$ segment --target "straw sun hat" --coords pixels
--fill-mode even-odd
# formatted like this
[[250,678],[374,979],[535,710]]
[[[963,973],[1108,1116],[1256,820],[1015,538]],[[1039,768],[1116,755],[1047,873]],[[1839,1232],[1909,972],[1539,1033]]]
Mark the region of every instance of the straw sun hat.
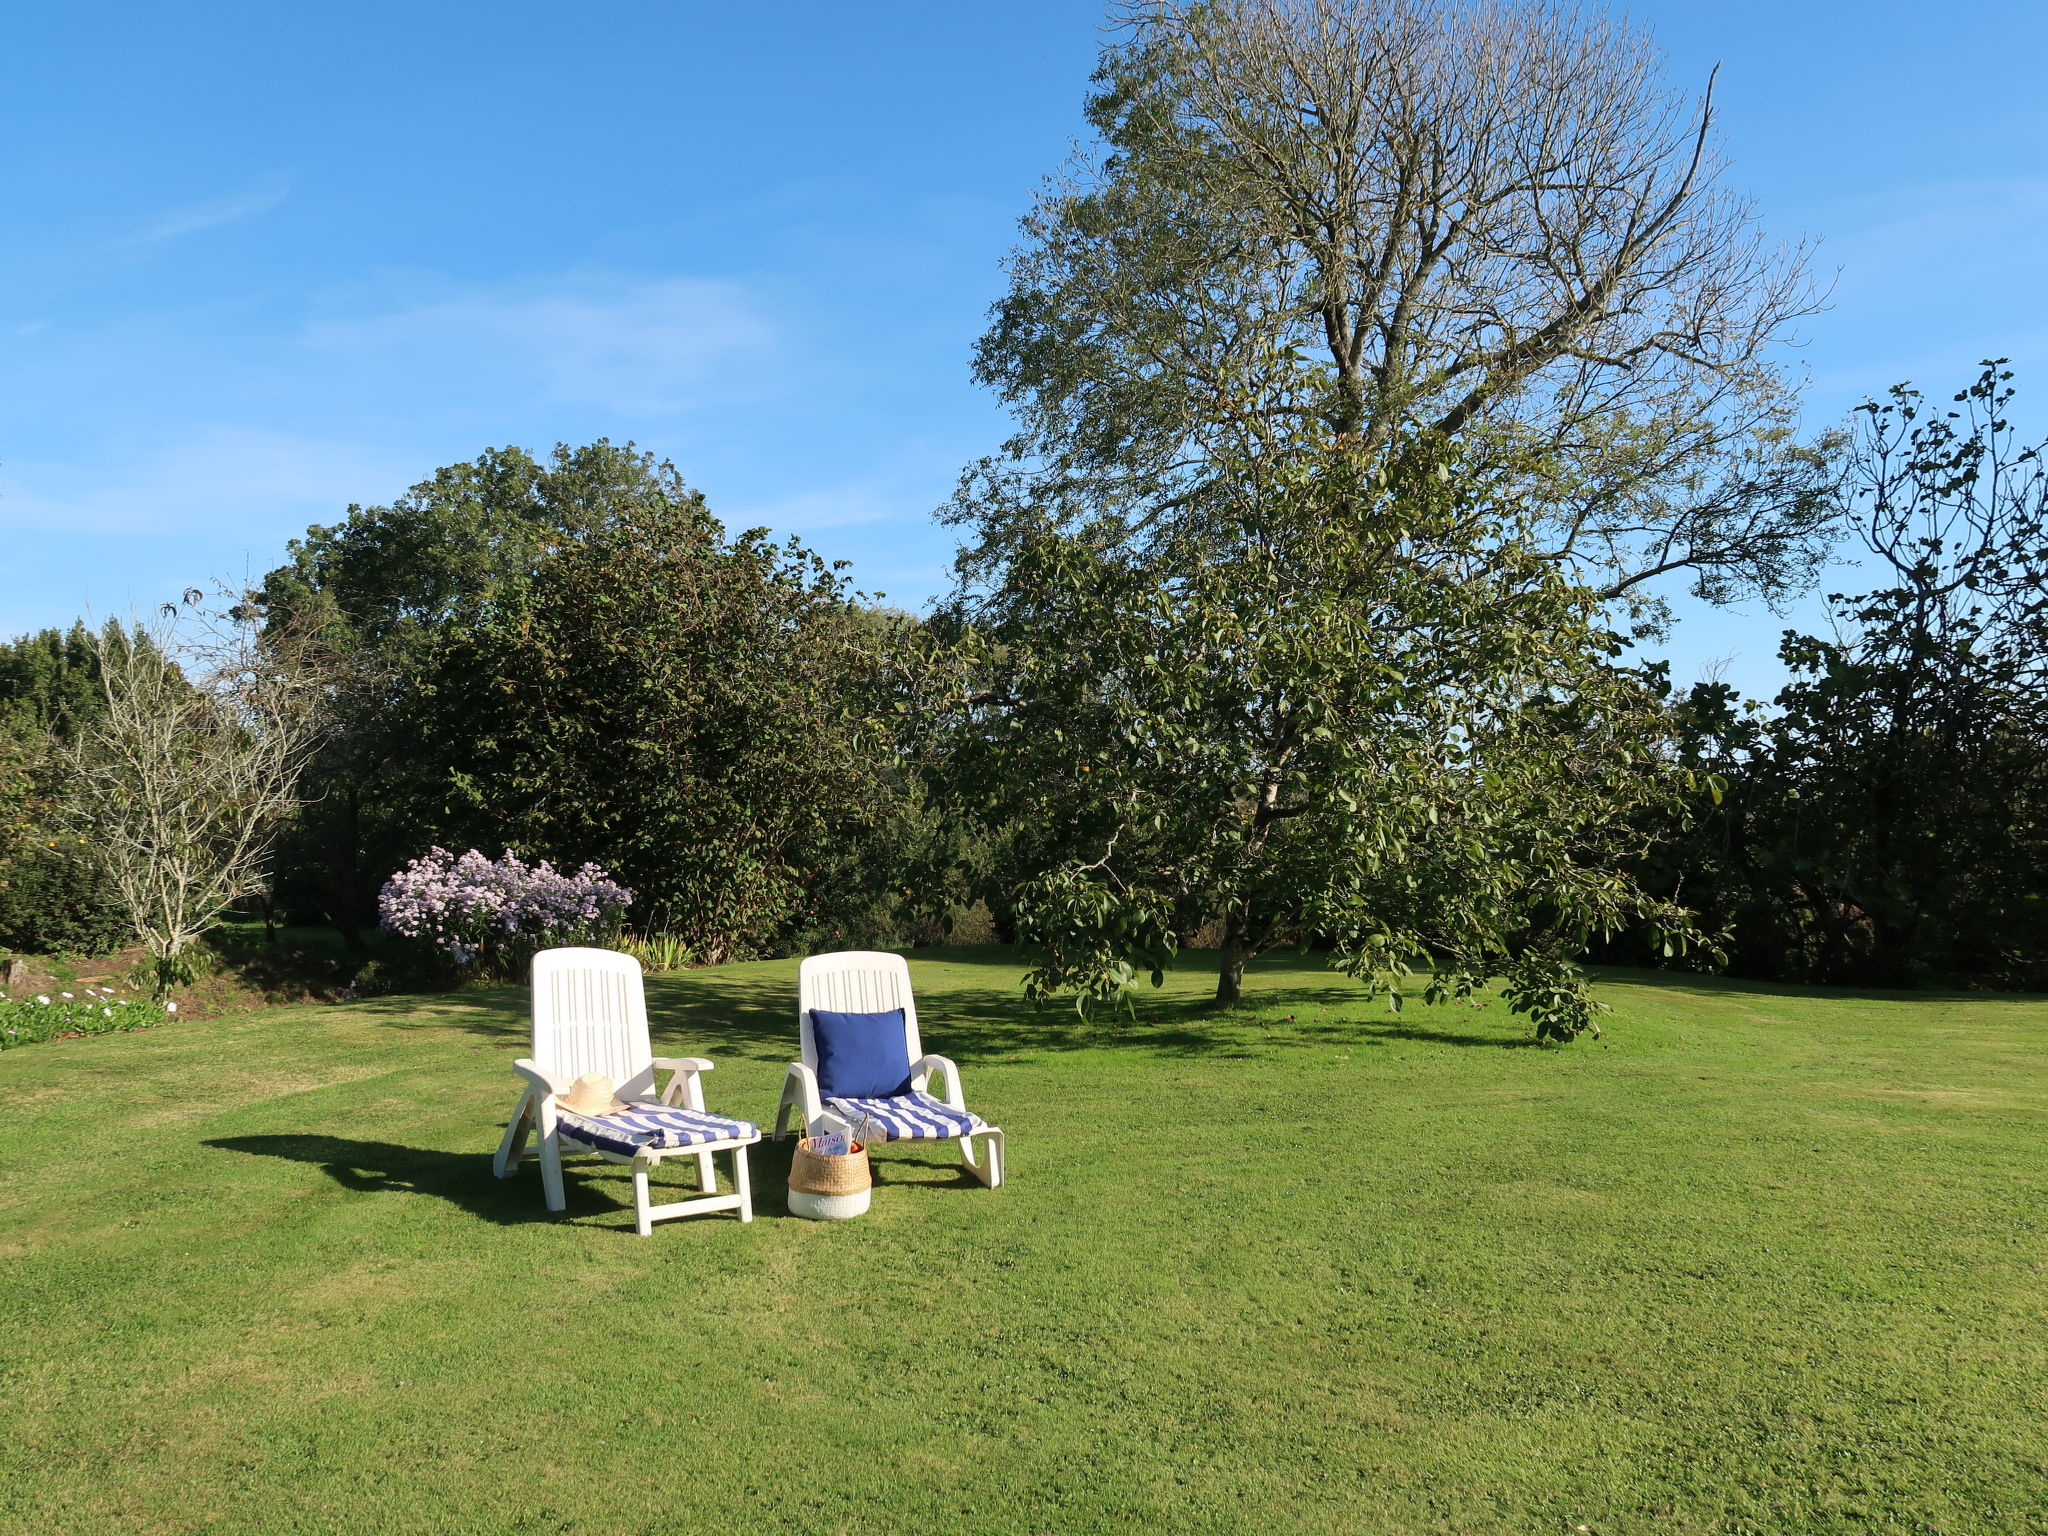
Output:
[[573,1113],[585,1115],[601,1115],[624,1111],[631,1107],[616,1098],[612,1079],[600,1073],[590,1073],[579,1076],[558,1102],[561,1107]]

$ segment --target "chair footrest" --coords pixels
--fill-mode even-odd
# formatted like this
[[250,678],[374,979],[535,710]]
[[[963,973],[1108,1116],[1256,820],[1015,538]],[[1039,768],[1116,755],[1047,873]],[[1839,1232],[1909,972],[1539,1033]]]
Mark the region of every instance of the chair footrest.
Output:
[[730,1193],[648,1206],[644,1214],[649,1222],[687,1215],[741,1209],[746,1198],[737,1193]]

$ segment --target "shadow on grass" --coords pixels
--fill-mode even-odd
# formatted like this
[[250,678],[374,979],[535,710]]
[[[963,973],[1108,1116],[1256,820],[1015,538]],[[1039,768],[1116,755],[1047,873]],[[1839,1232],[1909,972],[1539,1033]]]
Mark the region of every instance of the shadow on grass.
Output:
[[585,1171],[582,1164],[570,1164],[564,1186],[569,1209],[562,1213],[546,1212],[536,1167],[530,1163],[508,1180],[494,1178],[489,1154],[457,1153],[319,1134],[276,1134],[222,1137],[203,1143],[222,1150],[294,1161],[319,1167],[337,1184],[356,1193],[413,1195],[444,1200],[478,1217],[500,1225],[564,1219],[579,1222],[593,1217],[616,1218],[623,1210],[627,1232],[631,1232],[630,1194],[624,1205],[577,1176]]
[[[964,1064],[1092,1049],[1134,1050],[1170,1058],[1251,1059],[1289,1046],[1318,1045],[1369,1048],[1407,1044],[1519,1050],[1536,1044],[1519,1022],[1459,1008],[1357,1017],[1369,1005],[1355,982],[1328,969],[1322,957],[1285,952],[1265,957],[1252,968],[1244,1003],[1229,1008],[1186,986],[1137,993],[1131,1013],[1103,1010],[1083,1019],[1067,1001],[1033,1006],[1015,982],[1024,965],[1011,947],[992,945],[908,951],[917,992],[923,1045]],[[795,959],[650,975],[645,987],[657,1050],[779,1065],[795,1057]],[[512,1049],[530,1039],[525,988],[499,985],[434,996],[392,996],[366,1000],[353,1008],[404,1027],[464,1029]],[[1215,972],[1213,952],[1186,954],[1173,976],[1200,983]],[[999,986],[982,979],[990,969],[1008,972]],[[955,968],[971,968],[966,986]]]
[[[443,1200],[494,1224],[510,1226],[546,1220],[633,1230],[629,1169],[581,1158],[564,1162],[566,1211],[552,1214],[545,1209],[537,1165],[530,1159],[508,1180],[494,1178],[488,1155],[449,1152],[320,1134],[274,1134],[215,1138],[203,1143],[216,1149],[315,1165],[342,1187],[357,1193],[410,1195]],[[979,1190],[981,1184],[959,1164],[935,1163],[882,1146],[870,1160],[876,1186]],[[766,1137],[748,1152],[755,1217],[788,1217],[786,1192],[795,1139],[775,1142]],[[688,1183],[671,1197],[685,1199],[694,1187],[694,1160],[676,1156],[654,1175],[660,1200],[663,1185]],[[721,1190],[731,1190],[729,1164],[721,1154],[718,1165]],[[951,1142],[939,1150],[950,1156]]]
[[1887,1002],[1913,1004],[1936,1002],[2003,1003],[2033,1005],[2048,1001],[2048,994],[1955,988],[1894,989],[1862,986],[1841,986],[1749,979],[1674,970],[1629,967],[1603,966],[1588,968],[1596,982],[1633,985],[1700,996],[1744,995],[1853,1002]]

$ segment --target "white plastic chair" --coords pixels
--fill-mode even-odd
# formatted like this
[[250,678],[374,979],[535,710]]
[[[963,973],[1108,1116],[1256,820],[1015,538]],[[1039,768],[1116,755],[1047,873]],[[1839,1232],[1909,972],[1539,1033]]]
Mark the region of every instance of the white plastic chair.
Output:
[[[774,1132],[779,1141],[784,1136],[792,1109],[802,1114],[806,1134],[860,1133],[862,1126],[821,1098],[810,1010],[874,1013],[903,1009],[906,1053],[910,1061],[910,1094],[893,1101],[868,1101],[902,1108],[899,1114],[886,1107],[867,1117],[870,1133],[878,1126],[889,1140],[959,1140],[964,1167],[992,1189],[1004,1183],[1004,1133],[966,1111],[958,1065],[943,1056],[922,1054],[916,1012],[906,961],[898,953],[853,951],[810,956],[799,967],[798,1021],[801,1059],[787,1069]],[[923,1097],[933,1073],[944,1075],[946,1090],[942,1103],[973,1126],[965,1135],[936,1125],[913,1102],[912,1096]]]
[[[582,1074],[601,1073],[613,1081],[617,1098],[630,1105],[659,1105],[705,1113],[700,1074],[713,1070],[713,1062],[700,1058],[666,1058],[652,1056],[640,964],[632,956],[594,948],[560,948],[539,952],[532,962],[533,1055],[513,1062],[514,1071],[527,1081],[493,1163],[497,1177],[511,1177],[528,1154],[528,1135],[536,1136],[547,1210],[565,1209],[561,1162],[564,1152],[556,1102]],[[643,1147],[629,1156],[570,1143],[571,1154],[587,1153],[633,1169],[637,1233],[650,1236],[653,1220],[735,1209],[744,1223],[753,1220],[746,1148],[760,1140],[758,1128],[743,1122],[730,1123],[748,1133],[681,1147]],[[651,1206],[647,1173],[665,1157],[695,1156],[702,1197]],[[734,1193],[719,1195],[713,1153],[732,1152]],[[665,1090],[656,1095],[655,1070],[672,1072]]]

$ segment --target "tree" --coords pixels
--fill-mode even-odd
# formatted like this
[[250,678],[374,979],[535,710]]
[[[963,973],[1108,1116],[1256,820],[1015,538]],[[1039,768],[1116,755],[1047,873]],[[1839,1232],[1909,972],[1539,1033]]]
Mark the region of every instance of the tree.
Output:
[[1738,708],[1727,688],[1697,688],[1680,711],[1696,764],[1728,781],[1727,797],[1692,830],[1672,830],[1648,881],[1726,929],[1736,971],[1768,978],[1900,986],[1942,981],[2034,987],[2048,980],[2048,477],[2043,447],[2020,445],[2009,419],[2012,375],[1994,362],[1943,411],[1904,384],[1861,409],[1844,490],[1866,555],[1889,579],[1861,596],[1831,595],[1832,635],[1786,634],[1780,654],[1794,675],[1770,711]]
[[1721,188],[1711,143],[1712,91],[1694,107],[1665,91],[1647,38],[1558,3],[1433,5],[1422,0],[1148,0],[1125,7],[1126,40],[1105,49],[1088,112],[1106,152],[1047,187],[1026,221],[1009,288],[977,353],[977,376],[1017,409],[1021,428],[1002,455],[965,476],[952,515],[976,530],[964,570],[985,576],[1046,516],[1107,542],[1137,543],[1227,512],[1238,467],[1335,436],[1382,456],[1419,434],[1458,442],[1463,462],[1490,476],[1518,467],[1540,517],[1534,546],[1609,596],[1643,595],[1652,579],[1686,571],[1708,597],[1799,586],[1829,543],[1828,451],[1792,442],[1790,396],[1769,351],[1812,302],[1800,254],[1767,247],[1745,202]]
[[68,790],[79,825],[106,871],[135,934],[150,952],[160,994],[192,976],[185,952],[234,901],[263,885],[274,838],[296,802],[296,784],[316,735],[324,689],[303,651],[288,646],[282,633],[261,634],[249,609],[198,619],[167,608],[165,623],[142,632],[149,643],[115,643],[115,630],[94,638],[94,656],[103,699],[100,711],[76,727],[67,752]]
[[1433,963],[1432,1000],[1469,991],[1481,976],[1506,971],[1513,1000],[1548,1037],[1569,1038],[1591,1020],[1568,960],[1593,934],[1648,920],[1683,934],[1683,914],[1645,898],[1620,869],[1644,844],[1632,821],[1684,792],[1659,753],[1661,717],[1638,676],[1615,666],[1598,594],[1572,584],[1531,546],[1503,493],[1459,469],[1443,447],[1416,444],[1388,470],[1357,446],[1333,446],[1271,477],[1265,462],[1225,534],[1213,516],[1196,551],[1162,539],[1140,552],[1043,527],[1007,563],[1000,587],[943,612],[927,710],[953,811],[1005,829],[1020,931],[1044,948],[1033,991],[1076,990],[1083,1001],[1118,996],[1211,915],[1226,921],[1218,999],[1237,999],[1246,962],[1276,944],[1335,939],[1345,968],[1374,976],[1395,995],[1411,962]]
[[272,623],[317,636],[338,661],[331,722],[309,771],[309,794],[285,841],[282,891],[289,905],[324,915],[357,953],[365,949],[362,933],[377,923],[377,893],[391,873],[442,835],[448,816],[437,785],[423,783],[418,765],[422,734],[457,745],[472,740],[469,722],[427,706],[426,691],[443,652],[456,638],[486,622],[502,590],[526,580],[550,550],[581,538],[628,504],[683,501],[692,495],[672,469],[633,449],[604,440],[578,447],[559,445],[545,461],[514,447],[487,449],[473,461],[444,467],[387,506],[350,506],[341,523],[313,527],[289,546],[290,560],[265,576],[259,601]]
[[477,624],[450,636],[407,720],[413,729],[419,817],[459,843],[503,841],[570,867],[593,860],[636,891],[635,921],[682,937],[707,958],[759,950],[803,931],[847,925],[888,885],[887,865],[906,811],[904,778],[895,768],[881,683],[893,622],[858,605],[835,570],[797,544],[775,547],[759,529],[729,539],[696,493],[686,493],[613,507],[602,525],[546,550],[527,580],[505,586]]
[[0,943],[29,952],[105,952],[129,938],[127,920],[89,843],[64,821],[64,744],[104,706],[97,657],[102,647],[118,651],[149,643],[146,634],[130,635],[116,620],[96,636],[79,623],[67,631],[49,629],[0,645]]
[[1798,586],[1827,542],[1831,447],[1791,441],[1789,392],[1768,354],[1809,302],[1798,255],[1771,252],[1715,176],[1709,100],[1692,108],[1665,93],[1644,40],[1559,5],[1435,7],[1405,0],[1165,0],[1126,9],[1127,37],[1105,50],[1089,112],[1106,150],[1039,197],[976,365],[1020,419],[1003,455],[970,468],[950,510],[972,533],[941,629],[955,639],[951,704],[934,703],[954,802],[1004,805],[1019,924],[1046,947],[1034,985],[1110,996],[1203,916],[1226,922],[1220,998],[1235,997],[1245,962],[1278,941],[1334,938],[1344,964],[1393,985],[1411,961],[1438,966],[1437,997],[1502,969],[1544,1035],[1570,1036],[1591,1017],[1568,960],[1595,933],[1640,920],[1685,943],[1684,914],[1648,898],[1622,867],[1644,842],[1638,817],[1691,791],[1659,746],[1662,716],[1643,680],[1616,665],[1618,618],[1656,619],[1645,582],[1683,570],[1707,596]]
[[862,604],[832,569],[798,546],[773,547],[758,530],[731,538],[673,466],[603,440],[538,459],[508,447],[441,470],[387,508],[352,508],[343,524],[311,530],[264,586],[268,612],[315,626],[351,660],[338,719],[314,769],[321,796],[304,811],[290,853],[304,872],[294,889],[348,929],[370,924],[382,881],[431,845],[519,850],[570,868],[594,860],[636,890],[635,923],[684,935],[701,955],[778,945],[810,927],[869,932],[890,907],[913,794],[887,742],[880,659],[907,622]]

